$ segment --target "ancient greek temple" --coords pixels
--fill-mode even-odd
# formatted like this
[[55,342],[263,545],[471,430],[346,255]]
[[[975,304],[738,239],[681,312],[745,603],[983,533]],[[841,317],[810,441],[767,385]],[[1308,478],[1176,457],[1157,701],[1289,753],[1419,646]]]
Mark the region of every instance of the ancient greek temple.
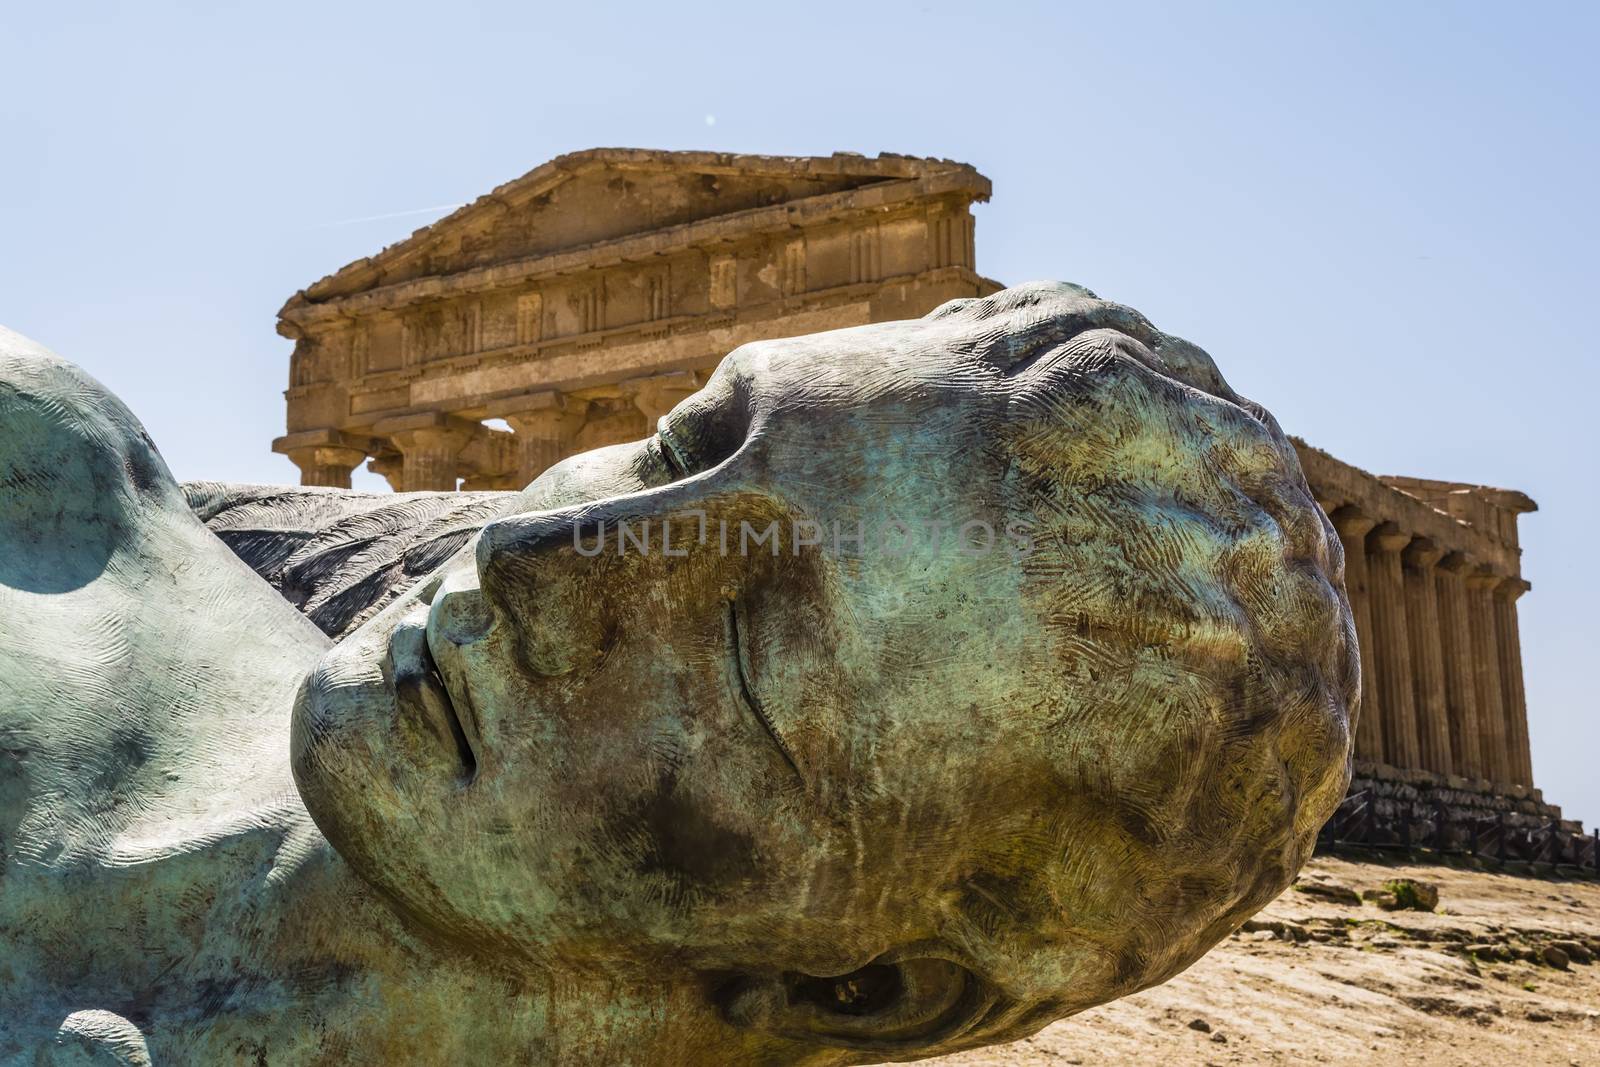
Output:
[[567,453],[647,436],[658,417],[694,391],[727,351],[748,341],[922,315],[947,299],[992,293],[1001,286],[975,274],[971,202],[988,198],[990,182],[966,164],[894,156],[798,158],[601,149],[556,158],[377,254],[349,265],[292,297],[279,314],[278,331],[293,340],[287,434],[273,444],[301,468],[304,484],[348,486],[350,472],[363,461],[402,490],[519,487]]
[[[370,257],[356,261],[294,295],[279,313],[278,332],[295,341],[287,396],[287,433],[272,445],[301,468],[303,484],[349,487],[351,472],[363,462],[401,491],[520,487],[566,454],[647,436],[658,417],[698,387],[724,354],[746,341],[918,316],[951,298],[984,295],[1002,286],[976,273],[972,203],[989,199],[990,182],[969,165],[938,159],[844,154],[809,158],[601,149],[560,156]],[[1442,787],[1490,792],[1534,803],[1516,602],[1530,586],[1521,576],[1516,518],[1536,505],[1516,491],[1408,477],[1371,475],[1300,442],[1307,478],[1343,542],[1363,658],[1364,690],[1356,753],[1365,765],[1426,773]]]
[[1399,476],[1374,477],[1297,440],[1308,482],[1335,525],[1346,553],[1346,581],[1362,648],[1363,706],[1357,733],[1357,758],[1441,775],[1487,781],[1501,787],[1533,785],[1516,603],[1531,586],[1521,576],[1516,517],[1536,507],[1526,495],[1510,490]]

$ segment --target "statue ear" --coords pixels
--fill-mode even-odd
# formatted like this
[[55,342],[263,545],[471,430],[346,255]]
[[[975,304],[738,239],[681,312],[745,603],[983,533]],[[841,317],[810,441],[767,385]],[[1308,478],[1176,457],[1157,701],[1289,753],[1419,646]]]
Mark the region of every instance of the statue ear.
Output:
[[885,1053],[904,1053],[933,1048],[966,1032],[981,1020],[996,1000],[994,991],[956,962],[935,958],[918,958],[889,962],[875,962],[844,975],[820,977],[793,972],[741,982],[730,992],[725,1009],[728,1019],[736,1025],[765,1030],[798,1042]]

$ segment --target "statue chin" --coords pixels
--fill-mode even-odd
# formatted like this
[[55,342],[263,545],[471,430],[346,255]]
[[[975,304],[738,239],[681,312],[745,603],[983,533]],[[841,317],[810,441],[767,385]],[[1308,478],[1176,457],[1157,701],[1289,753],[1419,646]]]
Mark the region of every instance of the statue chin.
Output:
[[[1205,352],[1074,285],[1036,284],[945,306],[926,318],[746,346],[730,354],[704,388],[664,417],[652,438],[565,461],[459,539],[461,549],[335,644],[301,659],[288,743],[294,783],[308,813],[357,884],[424,941],[435,966],[396,968],[406,982],[466,982],[404,1001],[421,1005],[480,995],[465,975],[538,975],[568,998],[528,1028],[574,1027],[603,1063],[625,1038],[606,998],[652,988],[653,1062],[879,1062],[1000,1042],[1174,975],[1288,885],[1345,789],[1358,676],[1339,543],[1307,490],[1294,451],[1269,414],[1233,393]],[[405,936],[378,923],[339,935],[380,975]],[[421,1022],[447,1036],[494,1009],[470,1005]],[[269,1048],[292,1023],[267,1011],[258,1025]],[[340,1013],[319,1000],[291,1025]],[[336,929],[341,916],[315,913],[296,922]]]

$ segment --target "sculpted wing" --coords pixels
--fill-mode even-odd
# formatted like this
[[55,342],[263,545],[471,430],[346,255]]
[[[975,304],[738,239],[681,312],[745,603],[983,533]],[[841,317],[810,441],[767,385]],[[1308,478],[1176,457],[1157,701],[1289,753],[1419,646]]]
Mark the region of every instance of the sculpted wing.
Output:
[[362,624],[408,586],[452,555],[485,523],[502,512],[518,494],[510,492],[444,492],[374,493],[330,488],[194,482],[181,487],[196,515],[238,556],[329,636],[337,640]]

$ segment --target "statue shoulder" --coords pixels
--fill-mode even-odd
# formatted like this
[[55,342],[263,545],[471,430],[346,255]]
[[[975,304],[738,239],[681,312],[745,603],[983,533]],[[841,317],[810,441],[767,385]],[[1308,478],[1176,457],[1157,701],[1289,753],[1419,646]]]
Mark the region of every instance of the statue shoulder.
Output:
[[136,419],[115,396],[79,368],[25,337],[0,327],[0,486],[5,487],[0,509],[0,593],[7,587],[33,593],[65,592],[78,587],[97,575],[112,551],[125,538],[134,513],[151,505],[184,506],[170,472]]
[[54,806],[39,799],[70,779],[69,765],[97,765],[98,742],[85,741],[92,708],[117,705],[118,660],[112,655],[121,640],[113,609],[116,603],[100,582],[117,551],[135,540],[141,485],[159,494],[162,480],[172,481],[130,414],[107,390],[83,371],[28,339],[0,327],[0,635],[0,687],[9,697],[0,707],[0,876],[16,858],[23,825],[35,844],[62,828]]
[[332,639],[342,639],[457,551],[485,524],[517,504],[520,495],[505,491],[372,493],[330,488],[195,482],[181,486],[195,515],[233,552]]

